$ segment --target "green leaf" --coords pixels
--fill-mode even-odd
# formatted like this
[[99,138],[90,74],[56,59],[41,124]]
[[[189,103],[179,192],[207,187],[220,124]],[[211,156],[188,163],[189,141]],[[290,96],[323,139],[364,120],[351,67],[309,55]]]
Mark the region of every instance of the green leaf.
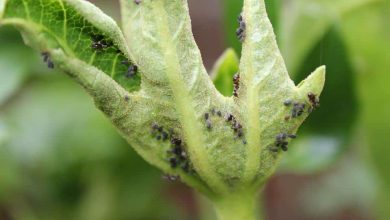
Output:
[[[0,24],[5,25],[12,25],[18,28],[22,33],[26,43],[38,49],[43,53],[47,53],[48,59],[48,63],[62,62],[63,60],[58,61],[51,55],[56,51],[63,54],[65,59],[76,59],[86,64],[85,67],[92,67],[109,76],[128,91],[138,90],[140,85],[140,79],[139,75],[129,78],[126,74],[128,67],[120,62],[125,61],[129,61],[130,56],[121,33],[115,22],[90,3],[86,1],[70,0],[63,1],[51,0],[43,0],[38,2],[31,0],[5,0],[1,5],[5,5],[4,14]],[[94,49],[92,46],[96,42],[100,42],[102,49]],[[86,69],[79,69],[76,73],[86,75]]]
[[390,5],[388,1],[378,5],[373,5],[358,13],[354,13],[346,20],[341,29],[353,61],[359,72],[357,79],[357,87],[359,91],[359,98],[362,104],[361,113],[362,129],[366,134],[365,139],[369,161],[372,162],[381,181],[379,188],[377,210],[378,219],[389,219],[390,215],[389,207],[390,203],[390,174],[388,170],[389,166],[388,156],[390,152],[388,145],[388,136],[390,128],[390,102],[389,104],[390,90],[387,83],[390,81],[389,68],[390,70],[389,53],[390,43],[388,39],[390,38],[390,31],[388,22],[390,18]]
[[279,41],[283,54],[286,58],[287,65],[292,74],[296,74],[300,65],[310,51],[315,45],[327,32],[333,25],[339,23],[342,19],[346,17],[351,13],[360,9],[364,9],[368,5],[383,2],[386,0],[301,0],[297,1],[291,1],[286,7],[283,14],[280,30],[281,36]]
[[239,61],[239,59],[236,53],[233,49],[227,49],[216,62],[210,74],[213,79],[214,84],[219,92],[223,95],[228,97],[232,95],[233,91],[233,78],[236,73],[238,73]]

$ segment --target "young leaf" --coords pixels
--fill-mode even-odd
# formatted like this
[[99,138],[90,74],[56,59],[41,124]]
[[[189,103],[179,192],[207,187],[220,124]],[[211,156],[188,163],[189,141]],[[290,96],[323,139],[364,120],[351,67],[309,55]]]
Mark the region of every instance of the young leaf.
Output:
[[235,74],[238,73],[239,59],[236,53],[233,49],[230,48],[225,51],[217,61],[214,66],[213,69],[210,74],[217,89],[221,94],[228,97],[232,95],[233,91],[233,80],[232,80]]

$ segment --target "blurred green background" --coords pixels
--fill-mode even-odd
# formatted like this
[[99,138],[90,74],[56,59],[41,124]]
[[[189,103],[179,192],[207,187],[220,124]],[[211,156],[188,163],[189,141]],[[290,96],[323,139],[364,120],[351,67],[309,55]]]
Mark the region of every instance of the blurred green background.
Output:
[[[267,8],[276,32],[278,41],[292,78],[297,83],[320,65],[327,65],[327,82],[321,101],[321,108],[312,114],[299,133],[299,137],[286,155],[277,173],[265,186],[261,199],[264,219],[277,220],[353,220],[390,219],[390,148],[388,142],[390,135],[390,20],[390,1],[384,0],[266,0]],[[161,173],[142,160],[122,139],[106,119],[94,107],[92,101],[82,89],[63,74],[47,69],[41,60],[39,53],[25,46],[19,34],[13,28],[0,28],[0,220],[46,220],[59,219],[106,220],[215,219],[209,203],[181,183],[169,183],[161,178]],[[235,38],[236,20],[241,10],[242,0],[189,0],[195,38],[201,50],[206,67],[210,70],[225,48],[232,47],[236,52],[240,53],[240,42]],[[119,21],[119,4],[115,1],[99,0],[94,2],[107,13]],[[236,70],[234,62],[228,68],[233,74]]]

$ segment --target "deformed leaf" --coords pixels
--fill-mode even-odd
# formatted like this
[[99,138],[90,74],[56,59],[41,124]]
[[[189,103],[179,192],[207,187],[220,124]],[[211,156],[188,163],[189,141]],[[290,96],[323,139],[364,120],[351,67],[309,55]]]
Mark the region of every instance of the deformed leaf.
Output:
[[[217,91],[203,65],[201,56],[192,34],[187,2],[183,0],[121,0],[123,21],[129,53],[121,34],[115,23],[90,4],[79,0],[43,0],[34,5],[31,0],[8,0],[2,24],[12,24],[21,28],[27,41],[45,52],[54,65],[76,79],[94,97],[97,107],[104,112],[136,151],[152,164],[172,175],[179,175],[182,180],[215,200],[245,191],[244,195],[254,195],[258,188],[273,171],[282,151],[295,136],[298,127],[318,104],[325,79],[325,68],[321,67],[296,87],[290,79],[276,43],[272,27],[266,13],[264,1],[254,0],[245,0],[240,24],[243,47],[239,73],[234,79],[234,97],[225,97]],[[128,60],[129,68],[119,69],[121,59]],[[96,34],[104,38],[92,39]],[[137,70],[133,64],[139,67],[142,77]]]

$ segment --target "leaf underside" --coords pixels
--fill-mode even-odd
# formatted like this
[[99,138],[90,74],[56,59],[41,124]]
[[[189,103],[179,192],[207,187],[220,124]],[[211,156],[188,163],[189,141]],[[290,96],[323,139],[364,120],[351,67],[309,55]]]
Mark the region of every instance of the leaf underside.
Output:
[[[295,134],[299,126],[309,114],[309,110],[313,104],[307,96],[311,93],[318,99],[323,87],[324,79],[324,68],[320,68],[297,87],[290,79],[276,43],[272,27],[266,15],[264,2],[256,0],[244,0],[243,22],[245,23],[242,56],[239,71],[239,78],[235,79],[235,96],[224,97],[215,88],[203,65],[201,56],[192,34],[187,2],[183,0],[144,0],[139,2],[131,0],[121,0],[122,9],[124,38],[113,21],[89,3],[77,0],[43,0],[39,1],[25,0],[8,0],[1,23],[15,25],[21,29],[27,42],[50,55],[50,60],[56,66],[75,78],[94,98],[96,104],[112,121],[131,145],[148,161],[170,174],[179,175],[183,181],[203,192],[210,197],[242,190],[255,190],[273,170],[281,154],[281,150],[275,151],[276,143],[275,137],[281,133]],[[129,76],[130,67],[138,66],[136,73]],[[96,41],[105,47],[96,51]],[[301,113],[296,116],[297,106],[301,106]],[[291,105],[283,105],[286,100],[291,100]],[[105,37],[97,40],[96,35]],[[122,61],[128,61],[125,66]]]

